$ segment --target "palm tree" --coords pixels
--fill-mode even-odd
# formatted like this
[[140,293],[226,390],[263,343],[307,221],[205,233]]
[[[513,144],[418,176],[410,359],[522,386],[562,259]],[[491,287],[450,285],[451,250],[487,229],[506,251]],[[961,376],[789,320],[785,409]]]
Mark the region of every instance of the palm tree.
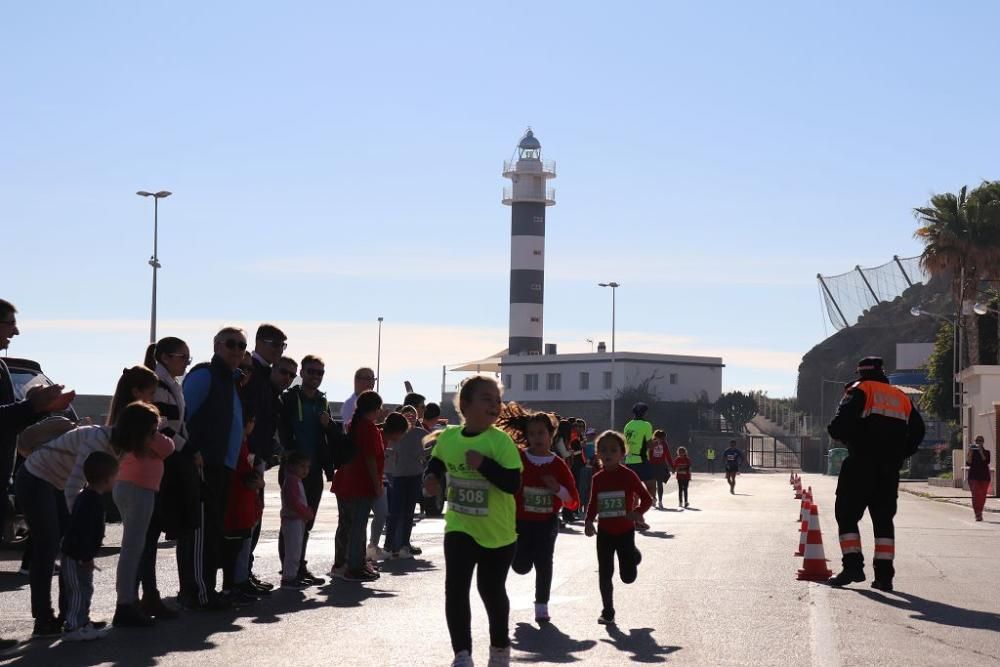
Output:
[[926,244],[920,260],[922,267],[933,277],[944,276],[950,281],[953,296],[959,308],[959,317],[963,322],[966,352],[960,365],[979,363],[978,329],[970,305],[976,300],[982,280],[1000,274],[1000,181],[985,181],[970,193],[964,185],[958,194],[948,193],[934,195],[927,206],[913,209],[921,225],[914,235]]

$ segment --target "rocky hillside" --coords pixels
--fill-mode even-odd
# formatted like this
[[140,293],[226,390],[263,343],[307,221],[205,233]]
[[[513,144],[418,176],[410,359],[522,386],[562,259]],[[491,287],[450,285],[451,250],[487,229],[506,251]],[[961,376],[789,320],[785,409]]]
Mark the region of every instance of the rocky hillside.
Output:
[[[822,380],[849,380],[855,377],[856,362],[865,356],[873,355],[882,356],[889,371],[895,368],[895,347],[897,343],[932,342],[941,323],[930,317],[913,317],[910,312],[911,307],[918,306],[928,311],[942,314],[954,311],[953,301],[949,293],[947,282],[935,280],[925,285],[915,285],[891,302],[881,303],[866,311],[855,325],[839,331],[814,347],[804,356],[799,368],[797,395],[799,409],[807,413],[828,418],[834,413],[841,396],[841,388],[828,382],[821,391]],[[821,393],[825,405],[821,407]]]

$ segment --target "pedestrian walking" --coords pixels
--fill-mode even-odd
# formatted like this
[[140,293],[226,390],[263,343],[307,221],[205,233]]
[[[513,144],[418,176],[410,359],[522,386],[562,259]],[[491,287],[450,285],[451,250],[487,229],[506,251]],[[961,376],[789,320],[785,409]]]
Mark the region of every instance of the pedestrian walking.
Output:
[[691,478],[691,472],[692,464],[687,451],[686,447],[680,446],[677,451],[677,456],[673,459],[673,463],[678,487],[678,503],[679,507],[688,508],[689,504],[688,491]]
[[473,665],[472,652],[470,591],[474,572],[489,622],[490,648],[489,667],[507,667],[510,663],[509,615],[510,605],[505,583],[516,549],[516,493],[521,486],[522,463],[518,449],[510,437],[495,425],[502,407],[500,386],[492,378],[476,375],[464,381],[458,395],[458,408],[463,420],[463,426],[448,428],[438,434],[425,475],[424,492],[426,496],[437,496],[446,482],[448,502],[444,543],[446,575],[445,590],[445,613],[454,656],[453,667],[466,667]]
[[973,444],[967,449],[966,462],[968,469],[967,477],[972,497],[972,504],[976,521],[983,521],[982,515],[991,483],[990,463],[991,459],[991,452],[985,448],[983,435],[977,435]]
[[848,455],[843,462],[837,484],[835,510],[842,554],[843,570],[828,581],[833,587],[864,581],[864,560],[858,524],[867,508],[873,525],[875,546],[873,559],[874,577],[872,587],[886,592],[893,589],[895,543],[893,518],[896,512],[900,468],[904,459],[916,451],[925,433],[924,422],[906,394],[891,385],[884,373],[882,358],[866,356],[857,366],[859,380],[848,385],[836,415],[827,429],[831,437],[847,445]]
[[645,485],[651,496],[655,493],[659,509],[664,509],[663,500],[664,486],[669,481],[670,471],[674,464],[664,430],[659,429],[654,432],[652,441],[647,444],[647,456],[652,478]]
[[735,495],[736,478],[739,473],[740,467],[743,460],[743,453],[737,446],[737,441],[734,439],[729,441],[729,446],[722,454],[725,467],[726,480],[730,487],[730,492]]
[[[584,532],[589,537],[597,536],[597,549],[599,572],[599,584],[603,607],[598,623],[612,626],[615,622],[612,579],[615,570],[614,561],[617,555],[620,580],[627,585],[633,583],[637,577],[637,567],[641,561],[641,553],[635,545],[635,530],[649,528],[642,517],[652,504],[653,499],[635,473],[621,463],[626,451],[626,441],[622,434],[607,430],[597,438],[597,450],[604,468],[594,476],[592,492]],[[595,530],[594,519],[599,522]]]

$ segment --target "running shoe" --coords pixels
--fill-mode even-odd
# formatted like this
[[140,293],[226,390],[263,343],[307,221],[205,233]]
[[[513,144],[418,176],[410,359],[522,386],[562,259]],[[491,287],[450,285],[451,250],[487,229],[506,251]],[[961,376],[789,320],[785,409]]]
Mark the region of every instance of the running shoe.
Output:
[[107,628],[97,629],[92,623],[88,623],[72,630],[68,629],[62,634],[62,641],[65,642],[91,641],[105,638],[111,631]]
[[155,620],[140,609],[138,603],[118,604],[112,622],[113,627],[151,627],[155,625]]
[[423,553],[421,549],[411,544],[407,544],[405,548],[407,548],[410,554],[414,556],[418,556]]
[[335,565],[330,568],[329,576],[333,579],[345,579],[346,571],[347,570],[346,565],[342,565],[338,566]]
[[474,667],[474,663],[472,658],[468,651],[463,650],[456,654],[452,663],[451,662],[452,667]]
[[300,578],[290,579],[283,579],[281,581],[281,589],[287,589],[302,590],[308,588],[311,584],[305,580]]
[[408,547],[404,546],[399,551],[393,552],[392,557],[394,559],[413,559],[413,553]]
[[344,578],[346,581],[363,582],[369,582],[377,580],[379,577],[370,571],[362,569],[363,570],[349,571],[345,574]]
[[502,648],[490,646],[490,656],[486,667],[509,667],[511,660],[511,647],[509,646]]
[[612,610],[604,610],[598,619],[598,623],[604,625],[615,625],[615,612]]
[[366,557],[370,560],[379,561],[388,559],[390,553],[376,545],[368,545],[366,553]]
[[312,585],[318,586],[326,583],[326,579],[314,575],[306,568],[301,568],[298,574],[298,579],[309,582]]
[[257,576],[251,573],[249,576],[249,580],[251,584],[258,588],[263,590],[270,591],[274,589],[274,584],[260,580]]

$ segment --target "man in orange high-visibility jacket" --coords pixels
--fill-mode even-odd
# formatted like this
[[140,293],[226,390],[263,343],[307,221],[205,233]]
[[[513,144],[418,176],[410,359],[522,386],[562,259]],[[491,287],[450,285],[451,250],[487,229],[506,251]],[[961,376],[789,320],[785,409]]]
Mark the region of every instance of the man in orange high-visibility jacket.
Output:
[[845,444],[849,453],[842,465],[837,485],[835,513],[838,524],[843,570],[828,582],[835,586],[864,581],[864,561],[858,523],[867,508],[874,528],[873,588],[886,591],[892,590],[894,572],[893,560],[895,551],[893,519],[896,511],[900,467],[905,459],[916,451],[924,436],[925,430],[922,418],[904,393],[891,385],[883,370],[883,360],[877,357],[867,357],[859,362],[857,369],[860,379],[847,387],[836,415],[827,428],[831,437]]

